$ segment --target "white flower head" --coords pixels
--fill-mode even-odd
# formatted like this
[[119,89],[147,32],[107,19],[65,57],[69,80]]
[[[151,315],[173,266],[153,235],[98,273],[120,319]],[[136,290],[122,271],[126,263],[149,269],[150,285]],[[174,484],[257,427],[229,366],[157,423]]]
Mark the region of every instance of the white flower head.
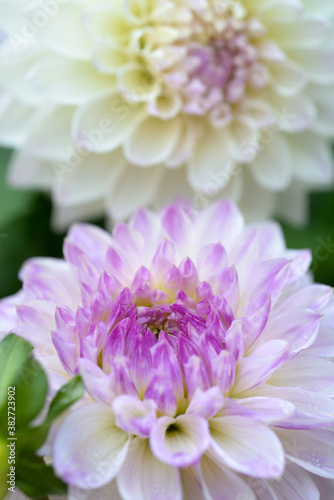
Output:
[[238,202],[250,220],[275,212],[301,223],[305,217],[305,195],[310,189],[328,186],[332,180],[333,174],[329,143],[334,131],[334,50],[332,17],[334,12],[333,0],[105,0],[17,0],[11,4],[1,0],[0,5],[5,13],[1,26],[6,35],[2,48],[0,84],[2,88],[1,112],[4,117],[0,130],[0,142],[20,149],[11,166],[10,177],[15,184],[51,189],[57,208],[58,223],[65,224],[72,219],[100,214],[105,210],[117,218],[127,217],[139,204],[161,205],[177,195],[190,196],[196,209],[205,206],[214,198],[228,196]]

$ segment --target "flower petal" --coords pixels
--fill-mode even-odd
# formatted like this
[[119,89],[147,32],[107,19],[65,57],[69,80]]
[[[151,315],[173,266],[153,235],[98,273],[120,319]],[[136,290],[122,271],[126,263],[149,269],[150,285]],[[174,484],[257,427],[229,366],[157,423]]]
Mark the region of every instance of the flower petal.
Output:
[[209,445],[209,432],[207,422],[202,418],[196,415],[187,415],[178,416],[174,419],[170,417],[162,417],[158,419],[152,430],[150,437],[150,442],[151,448],[156,457],[163,462],[176,467],[186,467],[194,464],[199,461],[202,455]]
[[71,413],[62,423],[56,436],[53,449],[55,472],[69,484],[85,489],[94,489],[104,486],[114,478],[120,469],[127,454],[129,439],[128,434],[115,427],[115,420],[113,412],[109,407],[96,404],[91,404],[80,408]]
[[174,467],[167,465],[156,458],[152,453],[150,449],[148,440],[144,440],[140,438],[135,438],[130,445],[126,461],[117,476],[117,485],[123,500],[158,500],[171,500],[182,500],[182,491],[179,471]]
[[223,465],[225,465],[241,473],[256,477],[264,478],[279,477],[282,473],[284,469],[284,454],[279,440],[274,433],[268,427],[249,418],[241,416],[228,416],[216,418],[210,420],[210,430],[212,441],[212,447],[208,453],[209,457],[212,453],[213,458]]

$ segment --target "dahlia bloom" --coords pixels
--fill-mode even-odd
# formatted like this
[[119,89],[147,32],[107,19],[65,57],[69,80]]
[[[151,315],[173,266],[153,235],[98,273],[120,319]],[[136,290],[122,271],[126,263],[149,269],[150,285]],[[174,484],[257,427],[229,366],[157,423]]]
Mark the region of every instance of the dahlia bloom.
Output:
[[105,211],[118,219],[127,217],[140,205],[164,205],[177,194],[192,196],[195,208],[201,208],[217,197],[229,197],[237,201],[249,219],[262,218],[275,211],[298,222],[304,221],[306,191],[326,186],[334,179],[328,140],[334,135],[334,87],[333,0],[293,0],[51,0],[1,0],[1,25],[7,37],[2,46],[0,86],[2,90],[0,142],[19,149],[10,169],[10,180],[17,185],[38,187],[52,191],[57,209],[54,222],[64,225],[73,219],[101,214]]
[[301,499],[309,500],[333,498],[334,490],[334,367],[331,359],[334,355],[334,306],[331,287],[314,284],[307,272],[311,257],[309,251],[287,251],[279,226],[271,222],[246,227],[238,209],[228,201],[220,201],[196,215],[187,205],[173,204],[157,214],[140,208],[128,225],[119,222],[112,235],[94,226],[79,224],[71,228],[64,244],[64,260],[38,258],[27,261],[21,271],[22,291],[0,302],[1,331],[12,330],[34,344],[36,356],[48,372],[52,392],[76,374],[82,374],[86,395],[55,428],[44,451],[52,460],[56,472],[69,486],[68,499],[167,500]]

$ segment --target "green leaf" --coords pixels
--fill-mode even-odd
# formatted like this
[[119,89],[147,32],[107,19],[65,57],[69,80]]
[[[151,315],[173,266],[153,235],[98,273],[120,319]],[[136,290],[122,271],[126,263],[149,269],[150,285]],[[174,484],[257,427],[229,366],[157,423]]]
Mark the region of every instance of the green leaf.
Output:
[[19,374],[22,370],[25,363],[29,357],[33,349],[31,345],[23,339],[13,334],[9,334],[0,342],[0,409],[7,404],[8,394],[8,387],[14,386]]
[[11,150],[0,149],[0,198],[1,202],[0,219],[0,227],[7,225],[17,216],[24,213],[28,210],[31,203],[35,195],[33,192],[14,189],[10,187],[7,181],[7,170],[6,166],[9,162]]
[[66,494],[67,488],[66,484],[57,477],[55,475],[51,466],[46,465],[41,458],[30,455],[21,458],[17,466],[16,473],[16,482],[18,487],[28,496],[32,498],[41,498],[47,495],[62,495]]
[[42,368],[36,360],[31,355],[30,357],[23,366],[18,379],[16,382],[16,424],[18,429],[26,425],[34,419],[40,412],[44,406],[47,394],[48,385],[46,376]]
[[82,380],[80,376],[76,376],[59,390],[51,403],[48,414],[44,422],[40,426],[31,428],[30,426],[17,435],[21,450],[30,450],[28,451],[36,450],[41,447],[47,437],[51,423],[63,413],[79,399],[83,396],[84,390]]
[[48,421],[56,419],[59,416],[78,400],[82,397],[84,393],[84,389],[81,377],[82,376],[78,375],[60,389],[53,400],[50,406],[49,412],[47,418]]
[[15,387],[15,408],[11,408],[15,416],[15,426],[18,431],[34,419],[39,413],[43,407],[45,402],[47,391],[47,379],[43,370],[36,360],[32,356],[33,347],[24,339],[13,334],[9,334],[4,338],[0,344],[0,426],[3,430],[6,428],[7,416],[7,411],[8,387]]

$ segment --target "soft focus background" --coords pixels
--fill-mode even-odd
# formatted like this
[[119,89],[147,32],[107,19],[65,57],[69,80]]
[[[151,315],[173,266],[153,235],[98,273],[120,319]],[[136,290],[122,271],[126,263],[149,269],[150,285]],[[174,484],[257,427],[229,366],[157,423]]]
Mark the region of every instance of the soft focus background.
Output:
[[[16,292],[20,287],[18,272],[23,262],[30,257],[38,256],[61,257],[64,234],[55,234],[50,227],[51,205],[49,197],[40,193],[34,192],[14,190],[6,184],[6,168],[11,154],[9,150],[0,149],[0,298]],[[316,281],[334,286],[334,190],[323,193],[316,193],[310,196],[310,220],[307,227],[297,228],[282,224],[289,248],[311,248],[314,257],[312,268]],[[103,220],[94,221],[103,227]]]

